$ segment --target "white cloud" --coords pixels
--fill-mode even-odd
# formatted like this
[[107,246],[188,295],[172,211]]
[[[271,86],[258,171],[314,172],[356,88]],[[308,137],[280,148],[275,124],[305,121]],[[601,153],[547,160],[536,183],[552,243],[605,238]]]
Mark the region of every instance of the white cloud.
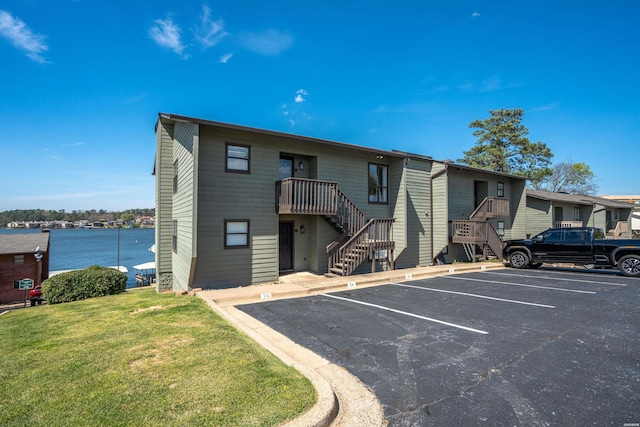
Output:
[[167,19],[160,19],[154,20],[154,26],[149,29],[148,34],[159,46],[167,48],[173,51],[184,58],[188,58],[188,55],[183,54],[185,47],[181,39],[181,30],[179,26],[173,22],[173,20],[168,16]]
[[560,105],[559,102],[553,102],[553,103],[536,107],[531,110],[533,112],[537,112],[553,110],[557,109]]
[[288,33],[274,29],[270,29],[260,33],[246,32],[239,35],[238,42],[246,49],[263,55],[272,56],[278,55],[292,46],[293,42],[293,37]]
[[203,12],[200,18],[199,26],[193,30],[194,38],[206,49],[214,46],[220,42],[228,33],[224,30],[225,22],[221,19],[214,21],[211,18],[211,11],[209,7],[205,5],[202,6]]
[[221,56],[219,60],[219,63],[227,64],[230,59],[233,55],[233,53],[229,53]]
[[468,80],[458,85],[458,89],[460,92],[475,93],[489,92],[511,88],[518,87],[521,85],[517,83],[508,83],[503,81],[500,77],[496,76],[492,76],[482,81],[478,83],[478,82],[472,80]]
[[18,49],[24,51],[29,58],[40,63],[48,62],[43,58],[42,54],[48,50],[48,46],[45,42],[45,36],[33,33],[20,18],[15,17],[4,10],[0,10],[0,34],[9,40]]
[[480,17],[481,15],[480,13],[476,11],[477,12],[475,12],[470,16],[473,17]]
[[295,99],[294,99],[296,103],[301,103],[306,101],[306,99],[304,97],[308,95],[307,91],[303,89],[299,89],[296,93]]
[[306,101],[305,96],[309,95],[306,90],[302,89],[298,89],[297,93],[296,91],[296,96],[294,100],[298,103]]

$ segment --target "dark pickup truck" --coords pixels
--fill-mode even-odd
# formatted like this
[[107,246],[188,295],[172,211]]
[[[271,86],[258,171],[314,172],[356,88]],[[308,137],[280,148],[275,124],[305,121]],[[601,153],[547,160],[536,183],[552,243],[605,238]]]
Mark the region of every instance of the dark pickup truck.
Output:
[[582,265],[595,265],[595,267],[617,267],[623,275],[634,277],[640,277],[640,240],[606,239],[602,229],[590,227],[573,227],[549,229],[529,239],[517,240],[510,240],[503,242],[503,258],[509,261],[510,265],[515,268],[539,267],[544,263],[568,263]]

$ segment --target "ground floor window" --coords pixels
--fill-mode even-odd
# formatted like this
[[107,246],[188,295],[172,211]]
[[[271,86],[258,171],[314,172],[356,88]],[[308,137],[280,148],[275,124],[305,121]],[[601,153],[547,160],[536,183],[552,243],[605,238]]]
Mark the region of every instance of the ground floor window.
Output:
[[498,221],[497,224],[497,231],[498,235],[503,236],[505,235],[505,222],[503,221]]
[[225,248],[249,248],[249,234],[250,224],[249,220],[225,220]]

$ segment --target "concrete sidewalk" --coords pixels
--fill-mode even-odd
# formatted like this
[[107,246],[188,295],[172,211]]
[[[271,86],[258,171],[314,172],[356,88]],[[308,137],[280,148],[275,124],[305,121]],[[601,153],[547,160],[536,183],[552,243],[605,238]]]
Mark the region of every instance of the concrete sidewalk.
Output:
[[500,262],[444,265],[425,267],[420,267],[344,277],[327,278],[309,273],[296,273],[280,277],[279,283],[227,289],[198,291],[197,296],[205,300],[210,307],[279,358],[286,364],[296,368],[314,384],[318,394],[318,401],[314,407],[297,419],[290,422],[287,426],[350,426],[354,425],[383,426],[387,424],[382,407],[373,392],[357,378],[344,369],[315,354],[236,308],[236,305],[256,303],[291,298],[298,298],[328,292],[334,292],[380,285],[392,282],[402,282],[444,275],[504,268],[504,264]]

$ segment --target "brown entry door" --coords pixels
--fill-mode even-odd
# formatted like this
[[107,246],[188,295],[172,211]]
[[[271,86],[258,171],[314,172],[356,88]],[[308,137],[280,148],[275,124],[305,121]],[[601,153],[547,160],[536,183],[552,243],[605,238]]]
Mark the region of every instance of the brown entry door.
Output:
[[279,271],[289,271],[293,270],[293,222],[280,222],[279,227]]

